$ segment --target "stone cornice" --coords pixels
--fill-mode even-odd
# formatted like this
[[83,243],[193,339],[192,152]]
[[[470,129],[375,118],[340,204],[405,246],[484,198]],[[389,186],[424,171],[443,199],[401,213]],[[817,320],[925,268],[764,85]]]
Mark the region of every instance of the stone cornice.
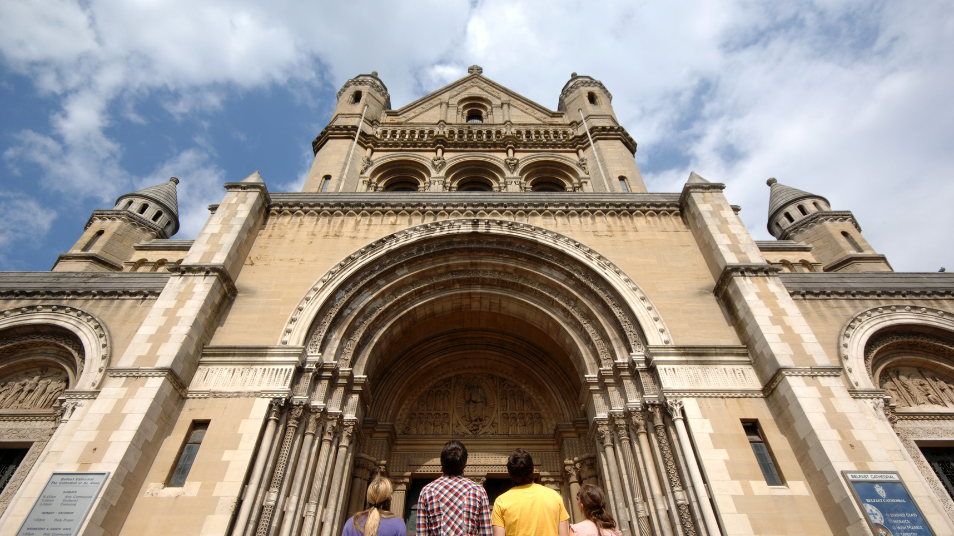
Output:
[[781,268],[767,264],[758,264],[740,263],[738,264],[727,264],[721,274],[713,289],[713,294],[720,299],[726,290],[731,280],[735,277],[768,277],[777,276]]
[[723,192],[725,188],[725,183],[715,183],[701,182],[699,183],[686,183],[679,197],[679,203],[680,207],[685,207],[689,195],[696,192]]
[[662,211],[679,213],[678,197],[674,194],[622,193],[613,194],[568,192],[564,193],[448,192],[444,193],[404,192],[376,192],[370,193],[330,194],[326,193],[276,193],[271,195],[272,203],[268,208],[273,213],[315,210],[340,211],[422,211],[447,211],[458,210],[511,211],[590,212],[601,211],[658,212]]
[[738,345],[727,346],[711,345],[681,345],[677,346],[661,345],[652,345],[647,348],[647,363],[649,367],[665,364],[691,365],[698,364],[716,365],[721,364],[728,365],[751,364],[751,359],[746,346]]
[[199,366],[206,365],[278,365],[287,364],[298,365],[304,362],[305,346],[205,346],[199,360]]
[[118,272],[122,271],[122,265],[116,263],[97,253],[89,252],[69,252],[59,255],[54,267],[63,261],[75,261],[88,262],[106,269],[106,270]]
[[762,390],[764,396],[769,397],[785,377],[840,377],[843,372],[843,367],[839,366],[815,366],[813,367],[782,367],[778,369],[772,377],[765,385]]
[[238,293],[233,279],[224,266],[217,264],[180,264],[168,266],[169,272],[181,276],[208,276],[213,275],[221,281],[229,297],[233,297]]
[[264,183],[254,182],[229,182],[224,184],[224,188],[228,191],[258,191],[263,195],[266,205],[270,204],[270,196],[267,188]]
[[852,398],[859,399],[882,399],[887,395],[883,389],[848,389],[849,394]]
[[191,239],[156,239],[154,240],[133,245],[134,250],[157,251],[188,251],[195,241]]
[[153,234],[155,238],[165,239],[169,238],[164,229],[153,222],[135,213],[125,210],[104,210],[94,210],[84,227],[84,232],[95,222],[121,221],[131,225],[143,232]]
[[122,378],[131,377],[135,378],[148,377],[159,377],[167,379],[180,395],[185,397],[188,391],[184,383],[178,375],[173,369],[166,367],[157,367],[153,368],[147,367],[107,367],[106,374],[109,377],[118,377]]
[[757,239],[756,244],[761,252],[791,252],[795,251],[808,252],[814,250],[813,246],[789,240],[778,240],[758,241]]
[[889,267],[890,266],[885,255],[873,253],[849,253],[849,254],[823,267],[823,272],[835,272],[842,268],[856,263],[865,264],[878,264],[883,263]]
[[799,235],[808,230],[822,223],[836,223],[845,222],[850,223],[860,232],[862,231],[859,225],[850,211],[819,211],[811,214],[795,222],[788,227],[784,229],[778,237],[779,240],[796,240]]
[[[509,146],[519,150],[548,150],[575,151],[589,144],[586,133],[572,125],[522,124],[410,124],[389,124],[372,126],[370,133],[363,128],[358,136],[358,143],[363,147],[371,146],[378,150],[434,150],[439,146],[449,150],[505,151]],[[340,125],[330,124],[321,131],[312,143],[314,155],[331,139],[353,140],[357,131],[357,125]],[[590,133],[594,140],[617,140],[624,144],[632,153],[636,152],[637,144],[622,126],[591,126]]]
[[780,273],[779,277],[793,299],[937,299],[954,297],[954,273],[910,273],[877,272],[873,273]]
[[169,273],[153,272],[146,273],[132,272],[0,272],[0,298],[7,299],[27,298],[36,299],[152,299],[158,297],[169,278]]

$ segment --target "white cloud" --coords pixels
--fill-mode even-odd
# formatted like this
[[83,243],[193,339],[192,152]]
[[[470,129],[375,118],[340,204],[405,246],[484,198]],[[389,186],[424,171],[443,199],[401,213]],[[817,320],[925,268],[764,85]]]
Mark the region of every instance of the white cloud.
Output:
[[7,251],[15,244],[27,243],[27,247],[44,238],[57,216],[56,211],[43,206],[34,199],[21,193],[4,191],[0,190],[0,268],[7,270],[18,268],[17,264],[6,257],[3,252]]
[[[0,51],[11,67],[32,77],[38,88],[62,102],[47,134],[25,131],[5,154],[12,166],[31,162],[44,170],[47,188],[83,193],[94,183],[100,196],[112,198],[133,183],[168,177],[133,178],[120,164],[123,144],[103,134],[115,121],[146,121],[135,111],[135,100],[160,91],[166,110],[179,120],[213,112],[227,113],[229,91],[284,85],[304,99],[324,82],[336,88],[356,74],[378,70],[396,108],[465,74],[467,65],[481,64],[485,75],[552,109],[571,71],[600,78],[613,94],[616,114],[640,145],[639,160],[651,190],[678,191],[691,169],[714,181],[727,182],[729,201],[743,206],[742,218],[758,238],[766,238],[767,177],[828,197],[837,209],[854,210],[870,242],[900,269],[934,269],[944,263],[954,266],[954,239],[931,231],[951,228],[953,213],[944,207],[954,192],[941,177],[954,163],[954,103],[954,7],[944,1],[893,3],[874,1],[759,3],[742,2],[590,3],[509,0],[306,4],[209,1],[151,3],[43,0],[16,2],[0,2]],[[160,175],[187,175],[172,164],[196,171],[204,203],[216,201],[221,192],[203,185],[222,174],[209,147],[199,144],[166,161]],[[184,218],[205,219],[204,206],[183,210]],[[106,110],[119,100],[122,117],[110,117]]]

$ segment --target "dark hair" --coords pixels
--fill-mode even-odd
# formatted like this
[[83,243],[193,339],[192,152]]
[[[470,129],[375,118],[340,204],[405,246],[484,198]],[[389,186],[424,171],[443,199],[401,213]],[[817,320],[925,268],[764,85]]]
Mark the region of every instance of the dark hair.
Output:
[[468,456],[466,447],[459,440],[451,440],[446,443],[440,455],[442,471],[445,475],[452,476],[461,476],[466,465]]
[[533,479],[534,464],[531,456],[529,452],[522,448],[517,448],[508,456],[507,467],[508,473],[514,484],[518,486],[532,483]]
[[617,525],[611,514],[606,510],[606,499],[604,493],[599,487],[589,484],[583,484],[577,494],[577,500],[582,504],[584,517],[595,524],[600,531],[615,529]]

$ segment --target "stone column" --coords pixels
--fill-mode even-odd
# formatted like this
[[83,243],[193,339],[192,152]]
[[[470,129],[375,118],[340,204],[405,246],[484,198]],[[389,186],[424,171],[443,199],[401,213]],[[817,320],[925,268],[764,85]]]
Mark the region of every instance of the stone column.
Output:
[[631,536],[633,532],[630,526],[631,520],[626,507],[625,494],[621,482],[619,470],[616,462],[612,431],[608,423],[602,423],[598,425],[597,432],[605,453],[605,459],[607,464],[609,485],[612,486],[620,528],[626,536]]
[[642,412],[631,412],[631,421],[636,430],[637,436],[637,442],[633,443],[634,452],[639,470],[647,490],[651,516],[658,533],[667,536],[673,536],[672,526],[669,521],[666,499],[662,491],[651,448],[647,436],[645,420]]
[[331,536],[337,510],[341,510],[341,497],[343,493],[345,473],[349,463],[349,454],[354,428],[353,422],[342,425],[341,435],[335,459],[334,471],[326,498],[327,502],[321,511],[319,519],[321,524],[319,533],[323,536]]
[[629,432],[629,428],[625,418],[621,416],[614,419],[616,434],[621,444],[617,449],[621,459],[622,475],[625,481],[625,485],[632,491],[633,504],[635,508],[636,524],[641,536],[652,536],[652,532],[649,519],[649,511],[643,498],[640,484],[636,476],[632,444]]
[[682,399],[667,399],[667,404],[674,423],[682,450],[685,454],[685,460],[691,480],[699,495],[699,504],[708,533],[713,536],[721,534],[710,500],[706,491],[706,487],[697,462],[685,424],[682,412],[683,404]]
[[351,494],[347,509],[348,515],[352,515],[357,512],[362,510],[366,500],[367,489],[370,477],[376,466],[374,462],[359,454],[354,464],[352,475]]
[[577,496],[580,489],[579,467],[571,460],[564,460],[564,469],[570,493],[570,511],[571,519],[574,523],[582,521],[580,512],[577,506],[578,500]]
[[277,427],[280,417],[279,412],[281,401],[277,399],[273,399],[270,405],[265,428],[259,447],[259,451],[252,468],[250,478],[245,490],[241,505],[232,530],[232,536],[241,536],[244,532],[250,516],[269,456]]
[[677,532],[686,536],[697,536],[686,496],[671,450],[666,434],[664,416],[659,405],[653,405],[652,411],[655,434],[654,439],[661,470],[668,477],[669,485],[667,492],[674,509],[676,528]]
[[[315,518],[324,487],[328,480],[328,473],[329,457],[336,430],[336,424],[335,420],[327,419],[323,430],[320,449],[314,472],[311,491],[304,509],[304,515],[302,521],[301,536],[311,536],[312,530],[315,525]],[[298,533],[293,530],[293,535]]]
[[393,479],[392,478],[393,490],[391,504],[391,512],[403,520],[406,503],[406,495],[409,483],[410,483],[410,478],[406,477],[398,477]]
[[268,536],[271,524],[282,488],[288,463],[293,450],[297,431],[304,408],[300,405],[296,405],[291,409],[284,436],[279,453],[276,465],[264,503],[255,536]]
[[289,491],[285,509],[285,517],[281,527],[280,536],[288,536],[292,531],[292,526],[296,523],[300,496],[309,463],[312,445],[319,421],[317,414],[313,411],[309,411],[307,418],[305,430],[301,448],[301,454],[298,458],[294,478]]

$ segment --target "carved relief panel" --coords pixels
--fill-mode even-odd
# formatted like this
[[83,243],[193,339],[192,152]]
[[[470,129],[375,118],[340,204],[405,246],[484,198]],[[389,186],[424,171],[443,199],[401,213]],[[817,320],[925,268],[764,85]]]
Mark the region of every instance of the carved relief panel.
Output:
[[50,408],[63,393],[67,387],[69,379],[66,371],[55,367],[37,367],[0,378],[0,409],[43,409]]
[[475,435],[550,435],[555,425],[551,411],[543,404],[539,396],[527,386],[519,385],[513,380],[490,374],[460,374],[434,382],[421,390],[412,392],[397,418],[398,433],[412,435],[445,435],[452,434]]
[[880,385],[890,397],[898,409],[907,409],[925,411],[954,411],[954,380],[931,370],[903,366],[889,369],[881,373],[880,380]]

